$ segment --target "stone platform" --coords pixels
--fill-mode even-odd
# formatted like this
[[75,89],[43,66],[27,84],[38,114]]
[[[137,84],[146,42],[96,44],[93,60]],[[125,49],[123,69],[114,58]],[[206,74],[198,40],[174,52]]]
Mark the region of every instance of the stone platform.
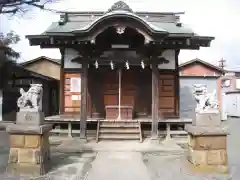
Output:
[[187,125],[185,130],[189,133],[188,138],[188,153],[187,157],[189,161],[193,164],[193,169],[197,171],[212,172],[227,173],[228,171],[228,167],[227,144],[227,137],[228,133],[226,128],[222,126],[211,126],[213,127],[205,126],[199,126]]
[[147,139],[143,142],[141,143],[134,141],[101,141],[97,143],[94,141],[90,141],[86,143],[82,143],[82,141],[78,138],[74,138],[67,140],[63,141],[60,145],[53,149],[54,152],[56,152],[73,153],[71,152],[80,153],[86,151],[103,152],[107,151],[128,152],[154,152],[158,151],[165,152],[174,152],[176,153],[183,152],[183,149],[173,141],[171,141],[167,142],[163,140],[156,144],[152,143],[151,139]]
[[8,164],[6,171],[11,174],[18,175],[22,175],[26,174],[27,175],[31,174],[33,176],[37,176],[42,175],[46,173],[48,168],[47,163],[50,158],[49,136],[49,132],[52,128],[52,125],[47,124],[45,125],[36,126],[32,125],[33,126],[27,125],[14,124],[7,126],[6,130],[9,134],[10,144],[10,148]]

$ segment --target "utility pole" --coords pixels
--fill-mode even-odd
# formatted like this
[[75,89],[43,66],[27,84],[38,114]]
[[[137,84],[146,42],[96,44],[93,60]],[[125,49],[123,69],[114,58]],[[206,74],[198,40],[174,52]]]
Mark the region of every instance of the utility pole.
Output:
[[219,67],[223,69],[225,68],[226,64],[226,60],[224,60],[223,57],[220,61],[219,59]]
[[[226,66],[226,60],[223,59],[223,57],[220,61],[219,59],[219,66],[223,71]],[[221,74],[224,75],[224,72]]]

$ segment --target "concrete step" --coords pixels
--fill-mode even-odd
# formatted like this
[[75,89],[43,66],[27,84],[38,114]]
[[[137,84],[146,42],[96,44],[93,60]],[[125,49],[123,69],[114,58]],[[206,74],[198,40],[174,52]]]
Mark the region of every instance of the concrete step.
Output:
[[101,127],[99,131],[101,133],[113,133],[117,134],[119,133],[123,134],[132,133],[139,134],[139,129],[137,128],[126,128],[128,129],[124,128],[103,128]]
[[99,137],[100,140],[106,139],[104,140],[112,140],[116,139],[123,140],[138,140],[140,139],[139,134],[101,134],[100,132]]

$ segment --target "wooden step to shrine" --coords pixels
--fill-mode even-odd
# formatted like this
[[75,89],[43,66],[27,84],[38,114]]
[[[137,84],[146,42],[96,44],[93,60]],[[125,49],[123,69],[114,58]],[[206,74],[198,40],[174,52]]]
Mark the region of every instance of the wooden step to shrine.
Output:
[[133,123],[130,124],[126,123],[122,124],[124,123],[120,123],[114,122],[116,123],[108,123],[110,124],[106,123],[101,124],[101,127],[104,128],[122,128],[120,127],[125,128],[135,128],[135,129],[139,127],[138,123],[133,124]]
[[99,140],[139,140],[141,143],[142,141],[142,137],[141,126],[140,122],[135,122],[127,121],[123,122],[119,121],[98,121],[97,134],[96,139],[97,143]]
[[136,128],[131,128],[131,127],[126,129],[122,128],[116,128],[118,129],[114,128],[103,128],[99,129],[99,133],[107,133],[112,134],[116,133],[127,134],[129,133],[130,134],[138,133],[140,131]]

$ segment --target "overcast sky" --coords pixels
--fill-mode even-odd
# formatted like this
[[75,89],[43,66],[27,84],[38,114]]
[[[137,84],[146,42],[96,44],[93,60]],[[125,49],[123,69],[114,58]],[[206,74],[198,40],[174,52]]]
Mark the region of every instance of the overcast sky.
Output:
[[[213,36],[216,38],[212,43],[210,48],[202,48],[197,51],[181,51],[179,59],[183,62],[190,60],[196,57],[216,65],[222,57],[227,60],[228,67],[232,69],[240,69],[240,56],[239,52],[240,48],[240,28],[239,24],[240,14],[240,0],[159,0],[125,0],[124,2],[128,4],[134,11],[172,12],[185,12],[185,14],[181,16],[181,22],[187,25],[200,35]],[[21,35],[22,41],[13,47],[18,51],[21,52],[21,59],[18,61],[26,61],[37,57],[43,55],[53,58],[60,58],[60,54],[58,50],[48,49],[41,49],[37,46],[33,47],[29,46],[29,41],[25,39],[25,35],[30,35],[39,34],[46,30],[47,27],[54,21],[59,21],[59,15],[51,12],[43,11],[38,9],[34,9],[22,17],[17,16],[11,17],[0,17],[0,31],[6,32],[13,29],[17,34]],[[56,0],[58,2],[47,5],[48,8],[67,11],[91,11],[98,10],[105,11],[112,6],[112,4],[118,0]]]

